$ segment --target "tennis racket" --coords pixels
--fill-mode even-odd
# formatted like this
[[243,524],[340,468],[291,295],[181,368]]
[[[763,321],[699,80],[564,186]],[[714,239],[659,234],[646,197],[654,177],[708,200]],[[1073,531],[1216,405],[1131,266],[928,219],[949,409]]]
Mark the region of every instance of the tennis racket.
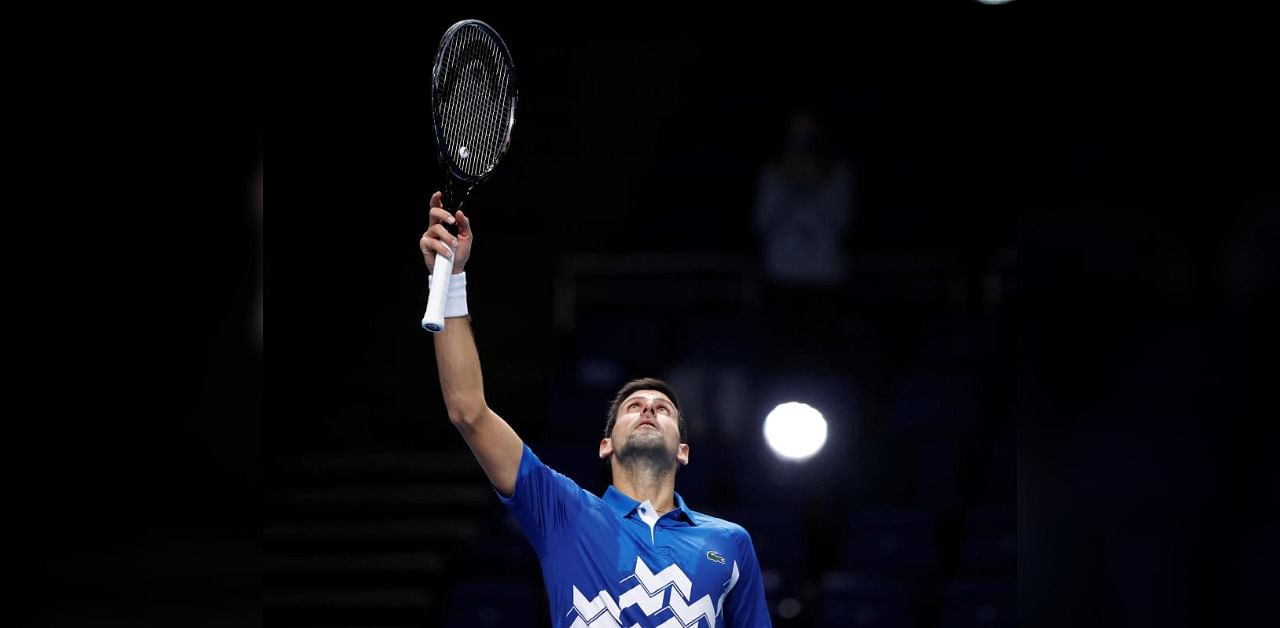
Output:
[[[451,26],[444,34],[437,51],[432,72],[432,113],[438,160],[445,177],[442,206],[452,215],[459,209],[475,187],[490,175],[509,147],[517,99],[517,87],[515,69],[507,46],[497,32],[487,24],[478,20],[463,20]],[[437,255],[435,259],[427,306],[422,323],[423,328],[434,333],[444,329],[444,307],[453,266],[453,258]],[[456,226],[445,224],[446,229],[456,236]]]

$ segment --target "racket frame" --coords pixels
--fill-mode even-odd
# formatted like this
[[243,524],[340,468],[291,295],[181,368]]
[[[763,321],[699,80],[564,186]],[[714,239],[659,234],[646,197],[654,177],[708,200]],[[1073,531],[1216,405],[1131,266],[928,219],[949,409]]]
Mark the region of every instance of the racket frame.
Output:
[[[445,210],[452,216],[461,207],[473,189],[490,176],[509,148],[514,125],[518,93],[517,75],[512,57],[504,39],[488,24],[480,20],[468,19],[453,24],[442,37],[432,67],[432,128],[437,150],[437,160],[445,176],[445,184],[441,201]],[[509,74],[507,96],[509,103],[502,143],[492,164],[478,175],[469,175],[457,166],[448,150],[440,118],[442,91],[442,66],[445,60],[445,52],[457,32],[464,28],[480,28],[496,44],[499,54],[499,62],[504,63]],[[453,258],[437,254],[430,282],[427,308],[420,326],[427,331],[437,333],[444,329],[445,321],[443,313],[450,277],[453,273]],[[442,223],[452,235],[457,236],[457,225]],[[450,254],[455,253],[454,247],[450,246]],[[456,183],[460,190],[454,188]]]

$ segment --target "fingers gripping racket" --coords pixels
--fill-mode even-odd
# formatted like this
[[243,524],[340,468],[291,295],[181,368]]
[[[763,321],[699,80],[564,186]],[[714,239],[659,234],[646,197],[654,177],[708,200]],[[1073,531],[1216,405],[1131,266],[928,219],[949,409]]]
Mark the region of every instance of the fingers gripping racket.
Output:
[[[460,208],[473,189],[490,175],[509,147],[517,98],[517,86],[514,66],[506,44],[493,28],[479,20],[463,20],[451,26],[442,37],[432,69],[432,116],[438,159],[445,176],[445,186],[441,201],[444,209],[452,215]],[[454,260],[436,254],[426,311],[422,323],[423,328],[434,333],[444,329],[444,307]],[[456,226],[445,224],[446,228],[456,236]]]

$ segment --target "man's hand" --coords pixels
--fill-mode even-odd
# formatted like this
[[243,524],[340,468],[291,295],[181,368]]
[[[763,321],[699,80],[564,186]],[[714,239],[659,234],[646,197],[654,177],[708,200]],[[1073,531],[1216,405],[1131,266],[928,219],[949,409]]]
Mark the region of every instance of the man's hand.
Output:
[[[473,236],[468,219],[460,209],[452,216],[442,207],[442,192],[438,191],[431,196],[429,215],[429,226],[420,239],[420,249],[424,257],[424,261],[429,270],[433,269],[437,254],[449,255],[449,244],[455,247],[453,262],[453,274],[463,273],[470,254]],[[458,233],[456,237],[448,232],[444,223],[458,225]]]

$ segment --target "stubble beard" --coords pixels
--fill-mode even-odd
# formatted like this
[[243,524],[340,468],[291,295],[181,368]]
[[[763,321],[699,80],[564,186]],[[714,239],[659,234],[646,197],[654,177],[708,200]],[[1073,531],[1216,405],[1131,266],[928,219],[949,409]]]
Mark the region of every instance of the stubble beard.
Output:
[[675,452],[668,449],[665,441],[660,433],[649,434],[639,433],[633,433],[625,445],[616,451],[616,456],[619,463],[633,472],[658,476],[663,475],[673,470],[676,466]]

